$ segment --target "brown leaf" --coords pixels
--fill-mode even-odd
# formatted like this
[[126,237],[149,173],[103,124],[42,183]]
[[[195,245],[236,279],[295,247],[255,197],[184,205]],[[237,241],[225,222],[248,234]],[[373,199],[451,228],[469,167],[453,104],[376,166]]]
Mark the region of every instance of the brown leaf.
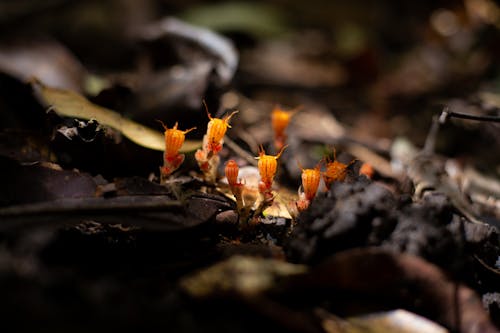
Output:
[[418,257],[404,254],[398,254],[375,248],[359,248],[338,253],[315,268],[310,273],[297,280],[294,288],[305,288],[309,293],[318,292],[325,294],[334,290],[348,292],[353,295],[360,294],[378,299],[380,303],[389,301],[421,314],[449,328],[459,332],[498,332],[491,322],[483,307],[480,299],[476,293],[468,287],[452,280],[436,266]]
[[[114,111],[94,104],[90,102],[83,96],[73,91],[53,88],[47,86],[39,82],[34,82],[33,85],[41,102],[57,113],[63,116],[89,120],[95,119],[101,124],[112,128],[119,131],[125,136],[135,143],[143,147],[155,150],[162,151],[165,149],[164,135],[159,132],[121,116],[120,114]],[[186,140],[180,152],[192,151],[202,144],[198,141],[192,141]]]

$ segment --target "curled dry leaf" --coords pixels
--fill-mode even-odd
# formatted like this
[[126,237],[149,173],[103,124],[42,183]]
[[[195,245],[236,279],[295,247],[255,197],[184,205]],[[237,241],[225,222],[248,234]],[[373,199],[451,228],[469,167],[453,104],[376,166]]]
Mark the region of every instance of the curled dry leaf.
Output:
[[197,112],[199,108],[201,100],[209,98],[212,92],[224,90],[235,74],[238,63],[238,53],[231,40],[206,28],[198,27],[172,17],[166,17],[157,21],[146,24],[132,30],[135,38],[140,45],[143,53],[141,73],[131,82],[124,82],[127,86],[131,83],[137,103],[140,107],[141,112],[136,115],[140,117],[153,117],[165,119],[164,109],[172,108],[185,109],[191,112]]
[[192,25],[172,17],[166,17],[159,21],[148,25],[139,30],[137,34],[139,38],[146,41],[150,41],[162,38],[176,38],[179,42],[176,47],[181,47],[185,43],[198,50],[204,55],[202,56],[195,52],[192,53],[193,60],[204,60],[211,59],[212,65],[219,81],[223,85],[228,84],[232,78],[236,70],[238,62],[238,55],[235,48],[230,40],[210,30]]
[[[154,130],[124,117],[115,111],[93,104],[81,95],[73,91],[53,88],[47,86],[35,80],[33,84],[37,98],[45,105],[58,114],[67,117],[71,117],[88,120],[95,119],[101,124],[112,128],[121,132],[122,134],[133,142],[143,147],[155,150],[162,151],[165,149],[164,136],[161,132]],[[185,140],[183,147],[178,151],[183,152],[192,151],[202,144],[197,141],[191,141]]]

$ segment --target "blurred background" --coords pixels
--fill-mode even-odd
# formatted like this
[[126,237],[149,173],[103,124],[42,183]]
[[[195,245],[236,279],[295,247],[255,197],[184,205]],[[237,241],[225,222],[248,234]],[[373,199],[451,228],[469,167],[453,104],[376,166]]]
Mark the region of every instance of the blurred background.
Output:
[[[66,88],[82,93],[99,105],[106,106],[156,129],[155,118],[170,124],[177,120],[187,128],[194,126],[203,127],[205,121],[200,100],[205,99],[213,113],[236,107],[250,109],[240,119],[245,130],[270,113],[270,105],[277,103],[291,107],[304,104],[307,109],[325,109],[347,126],[351,135],[361,140],[388,139],[403,136],[422,147],[433,116],[448,104],[453,110],[477,114],[495,114],[499,104],[498,92],[500,86],[498,61],[500,50],[499,36],[500,8],[497,2],[489,0],[437,1],[373,1],[369,0],[337,1],[191,1],[130,0],[86,1],[52,0],[43,2],[23,0],[0,2],[0,71],[25,81],[34,76],[50,86]],[[438,143],[439,151],[458,158],[474,152],[474,160],[480,159],[480,165],[497,164],[489,149],[499,143],[498,127],[488,124],[462,124],[446,127]],[[250,131],[256,142],[266,139],[265,135]],[[198,38],[202,31],[213,31],[219,35]],[[192,135],[201,138],[204,131],[200,129]],[[241,104],[245,100],[262,104]],[[192,26],[207,30],[191,31]],[[4,90],[5,98],[13,95]]]

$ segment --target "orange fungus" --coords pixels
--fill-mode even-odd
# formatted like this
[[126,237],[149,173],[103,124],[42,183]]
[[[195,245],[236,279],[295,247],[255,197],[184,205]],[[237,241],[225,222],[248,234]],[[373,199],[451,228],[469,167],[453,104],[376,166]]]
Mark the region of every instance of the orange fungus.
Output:
[[301,180],[302,178],[302,185],[304,192],[306,200],[312,200],[315,196],[319,186],[321,175],[319,164],[316,168],[312,169],[302,169]]
[[276,156],[270,155],[266,155],[264,149],[262,148],[259,153],[258,159],[258,168],[261,180],[264,184],[266,188],[270,188],[277,170],[277,161],[283,152],[286,147],[285,145],[279,152]]
[[189,132],[195,129],[195,127],[184,131],[178,129],[178,123],[176,122],[173,128],[169,128],[160,121],[163,126],[165,130],[164,134],[165,136],[165,158],[172,159],[176,157],[179,153],[179,151],[183,144],[185,140],[185,135]]

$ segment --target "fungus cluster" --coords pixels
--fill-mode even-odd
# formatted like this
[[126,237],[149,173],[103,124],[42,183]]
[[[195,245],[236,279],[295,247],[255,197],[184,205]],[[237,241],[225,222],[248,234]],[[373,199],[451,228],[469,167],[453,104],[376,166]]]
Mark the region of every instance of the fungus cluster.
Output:
[[349,167],[357,161],[353,160],[347,164],[341,162],[336,159],[336,152],[335,148],[333,152],[334,156],[333,161],[327,158],[326,161],[325,171],[321,171],[322,160],[317,164],[315,168],[311,169],[302,169],[301,177],[302,185],[299,189],[299,198],[296,204],[298,210],[302,211],[308,208],[311,202],[314,198],[318,190],[321,179],[323,179],[326,189],[329,190],[335,181],[345,181]]
[[[278,161],[286,148],[286,130],[293,115],[297,112],[297,108],[290,111],[275,107],[271,114],[271,121],[274,134],[274,144],[278,153],[274,155],[267,155],[262,145],[256,158],[260,180],[254,187],[246,185],[244,181],[239,178],[239,166],[235,160],[228,160],[225,165],[224,172],[231,192],[235,198],[240,221],[247,221],[252,209],[255,216],[263,212],[265,208],[273,204],[274,197],[273,190],[273,184],[278,168]],[[347,164],[337,161],[335,148],[333,154],[333,160],[326,158],[325,170],[321,171],[322,160],[313,168],[301,168],[301,178],[302,184],[299,188],[298,199],[294,204],[296,210],[302,211],[308,208],[311,202],[315,197],[320,186],[321,179],[323,179],[326,189],[330,189],[334,181],[345,181],[348,169],[356,160]],[[226,129],[231,128],[229,121],[239,111],[234,111],[222,118],[216,118],[211,116],[205,103],[206,112],[209,120],[206,133],[203,138],[202,148],[196,151],[195,158],[207,182],[215,183],[217,179],[217,170],[220,160],[218,153],[222,150]],[[186,134],[195,129],[180,130],[176,122],[173,128],[169,128],[162,123],[165,130],[165,142],[164,165],[160,168],[162,182],[178,168],[184,160],[184,155],[178,153],[184,142]],[[258,202],[257,208],[253,206]],[[365,172],[369,174],[369,170]]]

